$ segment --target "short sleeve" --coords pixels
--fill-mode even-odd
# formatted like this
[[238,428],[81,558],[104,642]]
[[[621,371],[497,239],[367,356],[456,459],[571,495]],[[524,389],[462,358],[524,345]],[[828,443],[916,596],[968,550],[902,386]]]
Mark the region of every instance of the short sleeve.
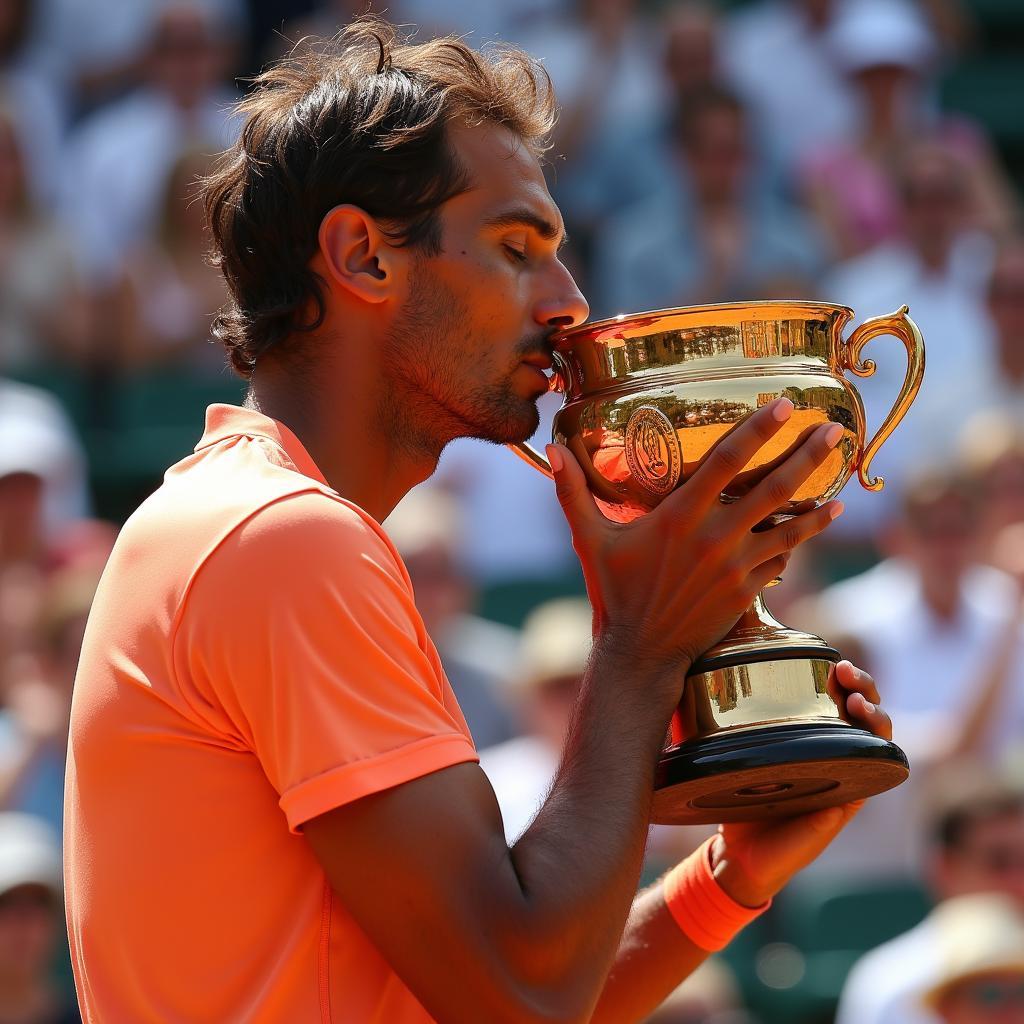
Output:
[[175,672],[181,686],[193,688],[193,702],[215,704],[218,719],[229,721],[243,746],[250,747],[278,796],[291,830],[337,806],[477,756],[462,715],[416,609],[407,576],[391,546],[355,509],[321,492],[287,496],[260,511],[229,534],[198,571],[184,601],[174,642]]

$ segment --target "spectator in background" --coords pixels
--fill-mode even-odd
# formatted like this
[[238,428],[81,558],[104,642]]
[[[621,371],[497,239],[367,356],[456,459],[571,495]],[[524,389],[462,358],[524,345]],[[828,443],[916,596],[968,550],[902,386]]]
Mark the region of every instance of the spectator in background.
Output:
[[971,194],[970,205],[975,225],[991,231],[1003,228],[1015,216],[1017,204],[988,144],[974,124],[959,116],[938,116],[928,111],[925,85],[936,56],[937,43],[920,13],[904,0],[865,0],[845,8],[830,31],[831,48],[850,78],[858,99],[857,130],[849,137],[810,147],[800,167],[802,190],[837,255],[846,259],[901,234],[902,227],[897,189],[897,169],[909,142],[935,141],[961,161]]
[[728,20],[721,52],[728,78],[751,109],[759,135],[770,149],[770,155],[788,171],[808,149],[843,140],[855,130],[855,103],[850,87],[828,45],[830,30],[838,13],[848,4],[861,0],[763,0],[738,9]]
[[44,821],[59,835],[62,831],[64,770],[72,689],[88,613],[99,578],[95,569],[67,570],[46,582],[36,630],[38,647],[34,657],[23,655],[9,666],[3,696],[4,710],[0,711],[0,810],[27,812]]
[[471,581],[459,565],[457,544],[463,528],[456,500],[445,492],[421,487],[410,492],[386,520],[385,528],[401,555],[413,585],[417,606],[437,651],[478,749],[505,741],[513,734],[513,721],[503,691],[516,658],[518,638],[514,630],[472,615],[475,594]]
[[13,561],[38,560],[66,526],[84,517],[88,511],[84,453],[71,425],[59,402],[49,392],[0,377],[0,478],[29,476],[35,478],[34,484],[16,478],[6,500],[0,500],[0,568]]
[[[420,40],[439,34],[471,34],[470,42],[476,47],[490,40],[497,39],[509,42],[520,42],[522,38],[535,32],[538,28],[564,16],[573,5],[573,0],[504,0],[500,3],[481,4],[476,0],[400,0],[395,4],[389,4],[388,8],[395,22],[409,21],[421,27]],[[353,0],[342,0],[343,6]]]
[[45,215],[30,187],[19,122],[7,104],[14,96],[0,99],[0,374],[36,369],[39,365],[82,361],[89,333],[89,309],[83,292],[77,282],[71,244],[61,224]]
[[[990,770],[957,763],[933,779],[934,802],[930,816],[930,845],[925,876],[938,905],[935,911],[913,929],[868,953],[853,969],[843,990],[835,1024],[928,1024],[933,1018],[925,1012],[921,999],[927,990],[949,980],[943,961],[948,928],[958,916],[957,900],[972,894],[997,894],[1015,905],[1017,914],[1024,913],[1024,791],[1019,782],[992,775]],[[968,946],[967,930],[957,936]],[[1024,945],[1013,950],[1018,957],[1024,954]]]
[[197,181],[209,171],[210,159],[199,151],[187,150],[180,154],[169,171],[160,204],[158,220],[152,233],[126,258],[117,297],[117,364],[127,371],[164,364],[186,365],[213,375],[224,369],[223,351],[210,343],[211,318],[228,298],[222,274],[205,258],[211,241],[201,203],[194,198]]
[[649,181],[643,161],[631,160],[634,183],[619,172],[620,154],[629,151],[638,134],[647,142],[647,130],[666,104],[657,60],[651,57],[661,51],[650,18],[636,0],[574,0],[565,5],[561,17],[536,21],[530,30],[519,34],[517,42],[543,63],[553,82],[561,109],[553,141],[554,160],[549,176],[553,195],[564,215],[576,251],[586,257],[595,224],[613,201],[614,184],[607,180],[614,175],[633,195]]
[[[955,396],[958,412],[957,421],[977,415],[979,424],[970,432],[978,438],[989,430],[997,437],[1003,434],[999,421],[1004,420],[1024,426],[1024,238],[1018,233],[999,238],[988,276],[983,288],[984,313],[978,329],[979,342],[975,349],[964,351]],[[929,390],[924,398],[915,403],[914,417],[921,430],[940,430],[949,422],[953,395],[948,391]]]
[[139,245],[160,218],[161,199],[170,169],[181,152],[189,147],[212,153],[227,147],[237,130],[227,109],[234,96],[224,85],[233,53],[233,24],[194,2],[165,2],[154,27],[146,60],[147,84],[95,114],[82,124],[70,141],[63,194],[65,215],[74,229],[80,261],[95,288],[111,287],[131,246]]
[[996,253],[986,292],[986,303],[992,330],[993,352],[987,364],[995,369],[984,387],[987,405],[995,404],[1013,412],[1020,421],[1024,423],[1024,236],[1017,234],[1003,239]]
[[763,183],[753,154],[746,110],[738,98],[723,88],[713,87],[691,97],[678,114],[674,136],[679,170],[671,187],[625,209],[606,225],[599,238],[597,279],[593,294],[598,316],[639,310],[806,292],[821,266],[822,251],[813,228],[800,212],[779,201]]
[[[901,743],[925,753],[952,741],[952,732],[966,720],[971,702],[978,697],[979,681],[1006,633],[1017,635],[1020,586],[1010,574],[979,563],[982,542],[976,489],[957,472],[950,470],[924,472],[905,481],[899,519],[887,528],[882,544],[889,557],[866,573],[827,588],[816,601],[826,622],[855,641],[882,690]],[[973,749],[961,752],[998,759],[1024,728],[1024,658],[1018,645],[1006,689],[1006,703],[994,713]]]
[[60,895],[62,886],[60,846],[47,825],[29,815],[0,812],[0,1019],[7,1024],[76,1024],[81,1020],[75,1006],[59,993],[50,975],[63,920]]
[[586,599],[565,598],[548,602],[535,609],[524,622],[518,670],[512,677],[511,692],[524,734],[499,745],[481,751],[480,762],[494,789],[502,815],[507,840],[511,844],[524,832],[543,802],[555,777],[568,726],[590,654],[593,631],[591,606]]
[[0,94],[6,96],[15,125],[15,132],[22,141],[24,152],[25,176],[33,203],[46,204],[54,201],[65,123],[65,113],[60,90],[52,67],[48,67],[38,44],[42,7],[38,0],[0,0]]
[[[73,119],[78,120],[108,103],[117,101],[146,79],[152,57],[148,49],[154,25],[169,6],[181,5],[179,0],[44,0],[36,0],[40,15],[40,45],[50,66],[59,76]],[[245,28],[247,0],[192,0],[192,5],[223,27],[226,38],[236,39]]]
[[980,413],[967,423],[962,437],[958,457],[964,466],[970,486],[976,495],[980,519],[979,531],[983,546],[981,557],[983,561],[1018,575],[1024,575],[1013,566],[1019,561],[1013,541],[1020,542],[1019,532],[1024,520],[1024,421],[1001,411],[990,414]]
[[793,614],[792,621],[811,626],[850,656],[855,653],[876,679],[892,716],[895,737],[916,769],[905,784],[871,799],[809,873],[819,878],[840,874],[873,877],[917,872],[921,863],[924,832],[921,818],[922,790],[930,772],[952,758],[964,756],[993,763],[1010,756],[1024,733],[1024,612],[1021,583],[1008,574],[978,562],[981,545],[975,488],[956,475],[936,471],[906,481],[900,518],[885,531],[884,548],[889,557],[866,573],[827,588],[812,604],[808,615]]
[[720,20],[715,8],[699,0],[683,0],[666,8],[657,30],[661,57],[661,81],[641,110],[634,111],[626,123],[594,140],[598,148],[589,156],[585,172],[563,181],[557,161],[554,183],[563,215],[570,219],[574,248],[583,240],[582,251],[587,254],[604,220],[628,205],[649,197],[653,193],[665,188],[671,189],[678,173],[672,138],[677,112],[685,108],[691,96],[698,96],[720,82]]
[[[983,298],[995,248],[990,237],[974,229],[969,171],[955,153],[929,142],[910,148],[898,174],[905,237],[887,242],[838,266],[823,280],[823,297],[854,307],[857,321],[893,311],[905,303],[923,333],[927,349],[927,370],[916,406],[884,446],[874,466],[883,476],[898,481],[920,463],[940,460],[952,449],[969,409],[952,414],[951,405],[960,393],[972,394],[971,377],[989,377]],[[869,434],[877,430],[895,401],[903,381],[906,364],[904,353],[891,342],[875,341],[864,353],[878,364],[875,376],[857,381],[856,388],[863,398]],[[888,511],[888,495],[879,496],[851,486],[843,492],[846,513],[837,524],[836,537],[868,537],[878,530]]]
[[1024,1019],[1024,914],[1007,901],[994,897],[963,897],[950,905],[943,916],[943,957],[939,981],[925,996],[924,1001],[944,1024],[1017,1024]]

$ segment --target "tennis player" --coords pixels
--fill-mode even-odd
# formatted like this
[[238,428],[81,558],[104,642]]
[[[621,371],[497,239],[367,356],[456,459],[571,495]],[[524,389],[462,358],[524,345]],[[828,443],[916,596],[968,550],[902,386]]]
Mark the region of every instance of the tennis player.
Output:
[[[558,255],[564,232],[539,162],[555,110],[544,71],[516,50],[483,56],[455,38],[407,45],[383,22],[363,20],[329,46],[307,49],[261,75],[243,105],[245,128],[205,187],[216,252],[233,297],[214,330],[250,389],[244,407],[211,406],[200,443],[126,523],[94,601],[75,690],[67,782],[66,904],[77,989],[85,1020],[105,1024],[379,1024],[637,1021],[750,918],[835,835],[856,808],[837,808],[792,821],[728,827],[637,899],[655,764],[690,661],[723,635],[799,543],[822,530],[840,509],[834,502],[763,533],[751,530],[826,459],[841,428],[825,424],[754,490],[728,506],[718,500],[731,478],[781,428],[792,408],[782,399],[754,413],[655,513],[625,527],[602,518],[569,451],[548,449],[595,613],[595,648],[556,779],[534,822],[511,848],[464,720],[415,606],[407,571],[379,524],[409,489],[429,476],[452,438],[522,441],[535,431],[554,331],[583,322],[589,309]],[[845,662],[837,671],[851,718],[882,736],[891,732],[871,680]]]

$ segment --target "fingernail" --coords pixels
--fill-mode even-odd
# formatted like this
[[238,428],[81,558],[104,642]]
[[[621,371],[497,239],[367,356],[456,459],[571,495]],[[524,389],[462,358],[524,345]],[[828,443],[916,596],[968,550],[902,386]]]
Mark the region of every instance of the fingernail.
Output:
[[790,418],[794,408],[792,401],[783,397],[775,402],[772,411],[773,418],[779,422],[784,422]]
[[557,473],[561,471],[563,467],[563,458],[559,447],[553,444],[546,445],[546,452],[548,459],[553,471]]
[[872,713],[876,710],[876,706],[865,698],[862,698],[863,702],[863,707],[866,713]]
[[830,519],[835,520],[844,513],[845,505],[840,500],[832,504],[829,511]]
[[826,446],[831,449],[835,447],[843,435],[844,429],[842,425],[838,424],[831,424],[825,434],[825,440]]

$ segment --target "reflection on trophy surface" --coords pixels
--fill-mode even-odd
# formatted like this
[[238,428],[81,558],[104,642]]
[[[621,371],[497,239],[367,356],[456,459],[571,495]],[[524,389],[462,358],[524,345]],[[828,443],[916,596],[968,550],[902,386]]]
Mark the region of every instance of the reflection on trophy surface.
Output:
[[[682,308],[623,316],[578,327],[556,337],[554,386],[566,397],[554,421],[553,438],[573,451],[605,516],[624,523],[648,512],[693,473],[717,443],[751,412],[781,396],[792,400],[795,412],[785,426],[738,475],[723,502],[754,485],[819,425],[831,420],[844,426],[844,435],[830,456],[773,517],[775,521],[836,496],[855,472],[865,489],[880,490],[884,482],[870,474],[871,460],[913,403],[924,373],[924,341],[905,308],[866,321],[844,341],[843,330],[854,314],[848,307],[808,301],[777,301]],[[897,746],[848,724],[828,689],[830,671],[841,655],[819,637],[788,628],[771,617],[760,595],[731,631],[693,665],[659,765],[653,819],[665,823],[737,821],[805,812],[873,795],[899,784],[908,774],[907,758]],[[885,422],[869,437],[861,398],[844,375],[871,376],[876,364],[860,357],[865,344],[884,333],[901,339],[908,355],[905,381]],[[516,450],[536,467],[548,472],[545,459],[526,445]]]

